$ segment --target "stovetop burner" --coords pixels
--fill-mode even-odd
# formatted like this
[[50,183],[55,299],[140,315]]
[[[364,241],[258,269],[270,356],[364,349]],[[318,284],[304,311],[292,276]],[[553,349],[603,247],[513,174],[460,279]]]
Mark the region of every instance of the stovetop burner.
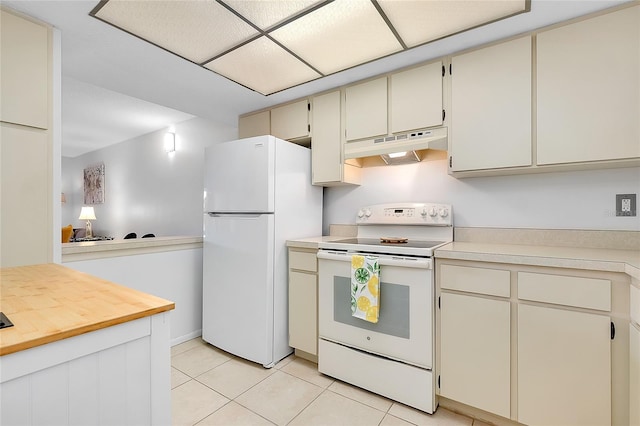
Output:
[[411,239],[407,239],[403,242],[388,242],[382,241],[379,237],[378,239],[372,238],[349,238],[347,239],[337,240],[336,243],[345,244],[352,244],[372,246],[378,246],[385,247],[390,246],[429,249],[445,243],[445,241],[427,241]]
[[383,255],[425,257],[431,257],[435,249],[453,240],[453,226],[451,206],[446,204],[422,203],[407,203],[380,204],[363,207],[356,214],[357,237],[318,243],[319,250],[336,250],[349,253],[361,252]]

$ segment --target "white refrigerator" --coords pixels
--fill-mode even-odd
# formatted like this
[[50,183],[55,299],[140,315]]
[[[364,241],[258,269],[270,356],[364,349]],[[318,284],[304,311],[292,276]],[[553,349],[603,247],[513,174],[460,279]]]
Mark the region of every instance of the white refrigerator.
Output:
[[271,136],[260,136],[213,145],[205,150],[203,278],[203,313],[202,336],[205,341],[226,351],[269,368],[292,352],[288,344],[288,276],[286,240],[322,235],[322,187],[311,186],[311,158],[309,149]]

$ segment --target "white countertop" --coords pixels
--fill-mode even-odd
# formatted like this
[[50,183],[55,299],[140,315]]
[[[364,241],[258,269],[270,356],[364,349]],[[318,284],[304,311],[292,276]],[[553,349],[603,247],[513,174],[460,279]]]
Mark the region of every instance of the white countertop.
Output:
[[[625,273],[640,281],[640,250],[621,250],[602,248],[585,248],[516,244],[507,244],[476,242],[452,242],[435,250],[434,255],[436,259],[453,259],[552,267],[593,270]],[[317,249],[320,242],[334,241],[346,238],[345,236],[318,236],[291,240],[287,240],[287,247]]]
[[62,246],[62,263],[73,261],[107,257],[123,256],[127,255],[136,254],[178,250],[202,247],[203,241],[203,236],[169,236],[163,237],[125,239],[64,243]]
[[584,248],[510,244],[500,244],[476,242],[453,242],[435,250],[435,257],[443,259],[453,259],[541,266],[582,269],[625,273],[636,279],[640,279],[640,250],[622,250],[595,248]]
[[349,238],[348,236],[320,236],[314,237],[303,238],[292,240],[288,240],[286,243],[287,247],[300,248],[304,248],[317,249],[319,243],[323,242],[327,242],[339,240]]

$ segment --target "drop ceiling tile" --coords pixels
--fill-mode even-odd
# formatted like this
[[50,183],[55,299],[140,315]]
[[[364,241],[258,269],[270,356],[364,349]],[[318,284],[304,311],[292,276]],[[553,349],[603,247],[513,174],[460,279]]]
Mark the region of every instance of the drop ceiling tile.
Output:
[[450,35],[522,12],[526,11],[526,0],[459,0],[453,1],[441,0],[417,1],[377,0],[379,4],[402,39],[409,48]]
[[265,30],[292,17],[309,8],[325,0],[226,0],[225,3],[257,26],[263,30]]
[[370,0],[343,0],[330,3],[270,33],[272,37],[284,45],[322,73],[330,74],[400,51],[402,47],[375,8]]
[[201,63],[257,35],[257,31],[225,8],[213,0],[186,1],[166,0],[143,1],[110,0],[97,12],[95,16],[135,35],[194,62]]
[[263,36],[234,50],[223,56],[205,65],[205,67],[258,92],[267,95],[320,77],[322,76],[287,52],[271,40]]

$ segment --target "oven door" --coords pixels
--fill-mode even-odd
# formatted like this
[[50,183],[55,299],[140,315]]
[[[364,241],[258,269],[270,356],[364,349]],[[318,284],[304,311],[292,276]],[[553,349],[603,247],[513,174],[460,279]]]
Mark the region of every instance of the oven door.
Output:
[[376,324],[351,316],[351,298],[350,287],[351,255],[360,253],[350,253],[319,250],[318,254],[319,304],[319,338],[429,369],[433,368],[433,320],[434,298],[432,258],[415,258],[387,255],[379,255],[380,275],[379,318]]

